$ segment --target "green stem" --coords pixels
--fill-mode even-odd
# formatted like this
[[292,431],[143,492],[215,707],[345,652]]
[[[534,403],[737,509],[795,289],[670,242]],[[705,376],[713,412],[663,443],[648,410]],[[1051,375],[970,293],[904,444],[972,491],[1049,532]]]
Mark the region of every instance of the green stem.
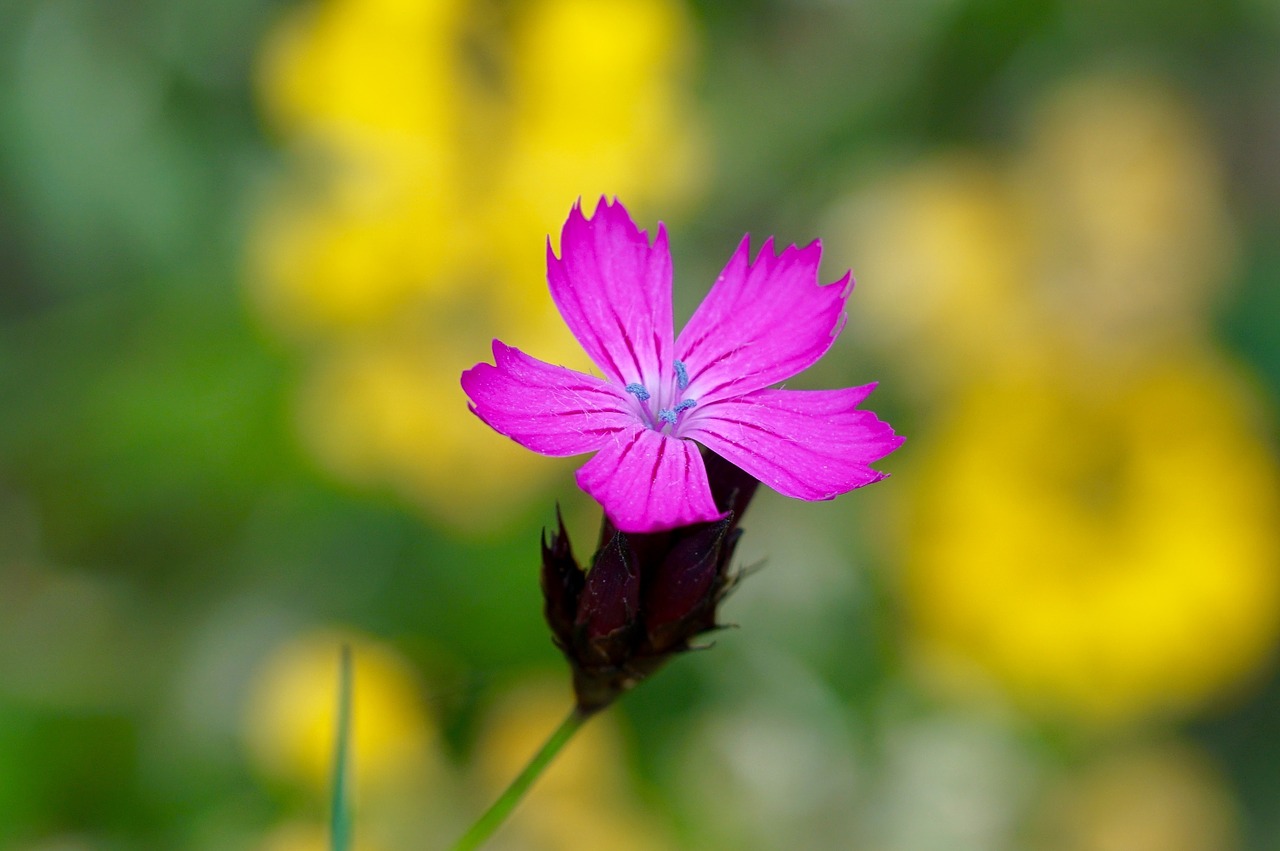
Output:
[[500,796],[455,845],[453,851],[471,851],[480,847],[503,823],[533,784],[565,745],[593,713],[576,706],[546,741],[521,772]]
[[350,770],[351,707],[352,697],[352,666],[351,649],[348,644],[341,647],[339,692],[336,740],[332,785],[330,834],[332,851],[349,851],[351,836],[351,817],[348,785]]

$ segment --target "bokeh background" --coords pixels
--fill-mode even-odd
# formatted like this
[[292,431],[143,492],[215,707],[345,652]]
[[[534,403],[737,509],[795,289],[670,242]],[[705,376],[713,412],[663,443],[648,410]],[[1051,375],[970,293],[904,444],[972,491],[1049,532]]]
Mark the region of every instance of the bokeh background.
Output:
[[747,515],[743,563],[760,565],[729,604],[713,650],[682,658],[589,727],[493,846],[502,849],[866,849],[870,851],[1227,851],[1280,848],[1280,518],[1276,429],[1280,371],[1280,10],[1273,0],[1074,2],[1066,0],[699,0],[115,0],[10,0],[0,6],[0,848],[39,851],[106,849],[322,849],[339,644],[355,646],[357,829],[361,851],[447,847],[568,708],[566,672],[539,617],[537,539],[560,503],[581,553],[593,538],[597,512],[573,487],[573,465],[520,451],[469,416],[456,379],[498,336],[548,360],[583,365],[545,294],[544,247],[575,199],[617,194],[645,227],[667,222],[675,255],[677,316],[688,316],[744,232],[792,243],[824,239],[826,280],[855,269],[849,328],[825,360],[791,387],[883,382],[871,402],[909,441],[882,465],[892,478],[828,504],[801,504],[763,493]]

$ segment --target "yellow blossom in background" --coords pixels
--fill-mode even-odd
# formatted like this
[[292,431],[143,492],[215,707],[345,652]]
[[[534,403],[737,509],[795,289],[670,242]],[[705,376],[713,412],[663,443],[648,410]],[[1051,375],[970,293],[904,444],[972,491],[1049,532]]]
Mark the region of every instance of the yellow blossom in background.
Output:
[[367,639],[328,630],[303,634],[274,649],[255,673],[244,712],[244,738],[254,765],[265,775],[303,788],[323,798],[331,788],[337,720],[340,648],[345,644],[351,645],[353,666],[350,745],[355,789],[360,796],[386,795],[387,790],[406,787],[437,770],[435,721],[427,714],[413,668],[389,647]]
[[1229,276],[1234,245],[1219,159],[1195,110],[1167,85],[1154,78],[1108,73],[1078,77],[1046,92],[1029,112],[1025,140],[1005,152],[936,156],[879,179],[835,208],[832,215],[861,281],[863,336],[901,365],[907,389],[927,406],[911,469],[900,480],[906,603],[932,674],[971,685],[974,671],[1002,684],[1028,706],[1099,722],[1192,708],[1241,681],[1272,656],[1280,629],[1280,552],[1276,460],[1261,439],[1248,388],[1209,352],[1207,306]]
[[1236,807],[1224,780],[1203,755],[1183,743],[1126,750],[1104,757],[1072,773],[1048,794],[1037,824],[1041,837],[1031,845],[1034,851],[1229,851],[1241,847]]
[[1199,335],[1210,299],[1230,273],[1234,239],[1226,211],[1222,167],[1194,110],[1164,84],[1139,77],[1096,75],[1074,80],[1046,95],[1033,112],[1024,146],[998,155],[974,152],[937,155],[879,179],[836,206],[832,213],[833,246],[853,267],[861,281],[859,314],[852,317],[869,343],[891,351],[923,389],[964,383],[967,375],[1017,359],[1050,326],[1072,334],[1087,346],[1126,356],[1148,345]]
[[[698,181],[696,138],[690,131],[690,107],[681,90],[692,39],[684,11],[674,3],[645,0],[552,0],[528,4],[529,13],[513,44],[513,106],[511,147],[502,165],[501,187],[490,226],[505,237],[511,272],[522,276],[528,270],[542,280],[542,240],[529,252],[529,233],[556,233],[566,213],[565,192],[578,184],[572,197],[611,194],[643,206],[660,199],[681,200]],[[536,267],[528,269],[526,258],[536,258]]]
[[1131,347],[1201,326],[1211,301],[1230,275],[1234,245],[1226,209],[1223,169],[1199,117],[1173,90],[1153,80],[1109,74],[1075,80],[1051,93],[1036,111],[1018,176],[1037,235],[1040,286],[1052,315],[1093,344]]
[[[657,851],[672,847],[653,817],[628,802],[636,800],[635,788],[628,778],[625,754],[614,713],[601,713],[591,719],[557,757],[492,843],[495,849],[528,849],[532,851],[577,851],[584,848],[607,848],[615,851]],[[512,690],[490,713],[478,736],[474,762],[483,798],[494,798],[516,775],[568,712],[573,699],[561,682],[530,683]]]
[[894,360],[908,359],[925,385],[932,387],[935,376],[949,382],[960,378],[952,371],[978,369],[1025,343],[1033,307],[1028,282],[1034,267],[1024,209],[1001,169],[977,156],[954,154],[927,159],[900,173],[885,178],[840,206],[832,215],[831,231],[847,235],[847,256],[863,286],[858,289],[859,309],[851,318],[867,341],[893,353]]
[[265,200],[251,250],[251,297],[273,330],[300,345],[309,365],[300,392],[300,429],[313,454],[334,474],[363,485],[387,484],[452,524],[475,527],[497,522],[526,499],[531,486],[556,471],[469,421],[457,377],[465,367],[488,356],[488,340],[499,336],[567,365],[586,365],[554,310],[545,286],[545,235],[555,233],[575,198],[617,194],[637,209],[686,201],[699,183],[699,134],[685,88],[693,39],[685,11],[673,0],[543,0],[511,6],[491,0],[317,0],[285,19],[263,47],[260,80],[265,114],[290,157],[288,175]]
[[1271,656],[1280,628],[1280,478],[1240,380],[1208,356],[1195,350],[1154,352],[1143,366],[1125,369],[1047,345],[1040,353],[1026,352],[1018,369],[974,381],[903,480],[913,488],[905,538],[907,603],[924,646],[953,673],[969,665],[984,671],[1033,707],[1101,722],[1121,721],[1155,711],[1191,709],[1250,674]]
[[462,134],[456,122],[465,103],[453,62],[460,22],[458,3],[387,0],[335,0],[300,7],[278,27],[263,49],[261,83],[267,117],[296,158],[297,179],[280,188],[258,234],[254,293],[270,320],[287,331],[368,325],[404,309],[422,289],[443,286],[437,267],[449,263],[454,218],[463,193],[453,140]]

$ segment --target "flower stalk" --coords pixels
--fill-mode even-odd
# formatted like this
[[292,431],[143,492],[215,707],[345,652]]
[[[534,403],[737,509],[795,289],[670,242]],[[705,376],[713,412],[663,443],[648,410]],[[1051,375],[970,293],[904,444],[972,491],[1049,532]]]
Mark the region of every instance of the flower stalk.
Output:
[[544,612],[554,640],[571,666],[575,707],[505,791],[456,844],[455,851],[475,850],[499,828],[545,769],[586,721],[663,666],[672,657],[693,647],[693,638],[718,628],[717,607],[741,576],[729,566],[742,531],[737,524],[760,483],[753,476],[709,451],[704,458],[714,501],[723,519],[694,524],[659,533],[631,534],[619,531],[607,517],[602,522],[599,545],[588,570],[583,570],[574,556],[563,521],[557,516],[557,529],[541,541]]
[[454,851],[472,851],[482,846],[505,821],[535,782],[563,748],[595,712],[576,705],[505,790],[454,846]]

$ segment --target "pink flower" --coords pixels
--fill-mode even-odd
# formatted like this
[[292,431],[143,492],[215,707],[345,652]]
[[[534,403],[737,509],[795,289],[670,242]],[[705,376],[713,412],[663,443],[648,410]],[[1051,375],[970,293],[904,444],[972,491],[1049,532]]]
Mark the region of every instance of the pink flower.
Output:
[[752,262],[746,236],[678,338],[673,338],[672,265],[664,225],[652,246],[619,202],[602,199],[589,220],[576,203],[563,229],[560,259],[547,243],[550,293],[569,328],[605,377],[601,378],[545,363],[495,339],[493,365],[481,363],[461,375],[473,412],[492,428],[534,451],[556,457],[596,452],[576,473],[578,484],[601,504],[610,521],[623,532],[644,533],[718,519],[698,443],[785,495],[806,500],[826,500],[885,477],[868,465],[893,451],[903,440],[871,412],[857,408],[876,385],[835,390],[801,391],[769,388],[814,364],[829,348],[845,323],[844,303],[853,285],[850,274],[827,286],[819,286],[820,242],[776,254],[770,238]]

